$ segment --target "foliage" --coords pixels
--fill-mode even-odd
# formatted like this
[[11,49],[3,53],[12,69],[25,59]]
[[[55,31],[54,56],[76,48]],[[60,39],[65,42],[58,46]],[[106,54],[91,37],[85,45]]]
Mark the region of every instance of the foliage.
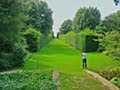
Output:
[[52,32],[48,34],[45,34],[45,35],[41,33],[37,30],[33,28],[28,28],[30,29],[26,30],[27,31],[23,33],[24,37],[26,38],[27,44],[28,45],[27,50],[31,52],[35,52],[42,48],[42,47],[50,41],[53,37],[53,36]]
[[120,76],[119,78],[115,77],[111,79],[110,82],[119,87],[120,89]]
[[88,8],[84,7],[85,8],[80,8],[77,12],[73,20],[73,30],[78,31],[82,30],[86,28],[95,29],[95,27],[99,24],[101,15],[100,14],[99,10],[97,8],[91,7]]
[[96,30],[98,33],[102,33],[112,31],[116,31],[120,32],[120,15],[119,11],[116,13],[112,14],[108,16],[103,20],[102,20],[98,26],[97,25]]
[[[24,15],[26,8],[25,10],[26,1],[23,0],[0,0],[0,70],[4,70],[14,68],[12,67],[21,66],[23,64],[25,56],[26,56],[26,53],[23,46],[25,45],[22,45],[24,41],[20,34],[20,33],[24,27],[25,25],[26,19],[27,21],[27,16]],[[22,2],[24,1],[24,3]]]
[[56,90],[56,85],[53,83],[52,78],[51,71],[47,71],[49,72],[22,72],[7,74],[0,75],[1,86],[2,90]]
[[[97,90],[105,90],[97,81],[84,74],[84,69],[82,69],[82,52],[78,50],[63,42],[62,40],[58,39],[54,39],[43,48],[38,52],[36,53],[32,53],[29,59],[30,60],[27,60],[22,69],[27,70],[43,70],[50,69],[58,70],[60,74],[61,88],[63,90],[69,90],[74,89],[76,88],[73,88],[77,86],[76,90],[93,90],[93,88],[97,88]],[[119,61],[113,59],[101,53],[94,52],[90,52],[86,54],[88,55],[87,56],[88,60],[87,59],[88,65],[88,69],[93,71],[98,72],[101,70],[109,69],[112,68],[116,67],[120,67],[120,65]],[[82,81],[85,80],[84,82]]]
[[27,49],[31,52],[35,52],[39,50],[40,48],[40,41],[42,37],[42,34],[35,29],[31,28],[29,28],[24,34],[24,36],[26,39],[28,47]]
[[12,42],[18,41],[15,39],[19,38],[18,35],[19,31],[21,31],[25,24],[24,22],[25,22],[27,17],[24,15],[23,5],[24,5],[22,2],[22,0],[6,0],[8,1],[1,0],[0,3],[0,34],[2,35],[8,40]]
[[[52,31],[50,31],[52,28],[53,23],[52,16],[52,12],[50,8],[48,6],[46,2],[37,0],[36,1],[34,0],[0,0],[0,69],[2,70],[11,69],[11,68],[20,66],[23,64],[26,54],[25,48],[27,48],[31,50],[31,51],[35,51],[42,47],[49,41],[52,39],[53,35]],[[35,24],[35,28],[38,28],[38,30],[44,30],[40,32],[45,32],[45,35],[39,34],[41,33],[34,30],[29,30],[25,32],[25,30],[27,28],[32,26],[33,27],[34,27]],[[22,32],[24,32],[26,33],[26,38],[24,38],[21,33]],[[26,23],[29,25],[31,25],[31,26],[27,26]],[[26,41],[27,41],[27,45],[26,42]],[[47,35],[46,33],[47,31]],[[28,40],[24,40],[26,39]],[[28,48],[27,46],[28,44]]]
[[72,46],[83,51],[86,50],[86,52],[92,51],[96,51],[98,48],[98,42],[94,40],[98,38],[98,34],[93,31],[89,29],[86,29],[78,33],[72,32],[72,31],[66,34],[62,35],[61,34],[59,38],[67,43]]
[[85,29],[79,32],[81,33],[78,33],[82,36],[98,36],[100,35],[95,32],[95,31],[88,28]]
[[114,69],[100,71],[99,74],[110,81],[111,82],[117,86],[120,87],[120,68],[112,68]]
[[8,53],[7,51],[7,53],[3,52],[0,54],[0,71],[10,69],[14,67],[17,67],[22,66],[22,65],[24,62],[25,57],[27,53],[25,50],[18,46],[14,46],[12,49],[12,51]]
[[43,33],[47,33],[51,30],[52,30],[53,21],[52,16],[52,11],[48,6],[46,2],[41,0],[32,0],[31,4],[30,2],[31,8],[28,12],[27,14],[29,17],[29,19],[27,23],[28,25],[33,26],[31,27],[38,29],[36,30],[41,30],[39,31]]
[[60,33],[65,34],[72,30],[72,21],[69,19],[64,21],[59,29]]
[[110,80],[115,77],[116,77],[120,78],[120,68],[112,68],[114,69],[100,71],[99,74],[109,80]]
[[120,33],[116,31],[113,31],[105,33],[105,35],[102,35],[99,39],[100,44],[104,49],[104,53],[107,55],[111,56],[115,59],[120,60],[120,51],[119,53],[120,49]]

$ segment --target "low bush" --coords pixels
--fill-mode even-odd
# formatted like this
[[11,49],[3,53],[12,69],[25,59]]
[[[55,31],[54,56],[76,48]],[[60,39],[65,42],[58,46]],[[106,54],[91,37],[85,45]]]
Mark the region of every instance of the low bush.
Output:
[[120,88],[120,78],[115,77],[111,79],[110,82],[112,83]]
[[34,72],[30,71],[32,72],[21,72],[9,74],[4,74],[0,75],[0,88],[3,90],[56,90],[56,86],[52,80],[52,75],[51,71],[43,72]]
[[120,68],[115,68],[108,70],[100,71],[99,74],[111,82],[119,87],[120,87]]

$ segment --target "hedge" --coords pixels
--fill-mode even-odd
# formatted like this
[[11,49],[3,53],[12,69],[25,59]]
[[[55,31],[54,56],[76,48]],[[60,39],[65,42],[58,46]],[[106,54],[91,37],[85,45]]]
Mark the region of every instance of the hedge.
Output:
[[84,30],[84,31],[78,33],[72,32],[72,31],[66,34],[63,34],[59,35],[59,38],[70,45],[82,51],[86,50],[84,51],[88,52],[97,51],[98,47],[98,43],[99,44],[95,39],[99,38],[98,37],[97,34],[92,31],[88,30]]
[[86,52],[97,51],[98,47],[98,42],[94,40],[98,38],[99,37],[93,36],[78,36],[80,37],[76,40],[78,40],[77,43],[77,48],[83,51],[85,50]]
[[29,29],[25,32],[23,34],[26,40],[27,44],[28,47],[26,49],[31,52],[35,52],[42,48],[45,44],[46,44],[53,38],[52,34],[43,34],[36,30],[36,29],[31,28]]

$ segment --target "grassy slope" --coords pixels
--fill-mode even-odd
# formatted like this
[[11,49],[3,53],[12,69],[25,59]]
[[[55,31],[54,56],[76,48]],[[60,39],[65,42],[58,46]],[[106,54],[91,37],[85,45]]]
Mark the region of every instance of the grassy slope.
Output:
[[[57,39],[54,39],[40,51],[41,52],[35,53],[30,55],[30,59],[26,62],[23,68],[24,69],[57,69],[60,73],[60,75],[62,83],[62,90],[103,90],[105,89],[94,80],[89,77],[90,76],[85,75],[81,66],[81,62],[82,52],[72,47]],[[89,53],[88,56],[88,68],[92,70],[97,71],[105,69],[108,69],[112,67],[119,66],[120,66],[120,63],[116,61],[114,61],[110,58],[102,54],[98,53]]]

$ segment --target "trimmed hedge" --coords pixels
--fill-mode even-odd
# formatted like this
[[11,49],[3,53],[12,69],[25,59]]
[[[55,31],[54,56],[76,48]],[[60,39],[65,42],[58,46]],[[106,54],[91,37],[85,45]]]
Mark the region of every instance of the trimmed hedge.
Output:
[[31,52],[36,52],[40,49],[46,44],[53,38],[52,34],[46,34],[46,35],[41,33],[35,29],[31,28],[29,29],[25,32],[23,34],[26,40],[28,48],[27,46],[27,50]]
[[96,36],[79,36],[79,38],[77,40],[77,48],[83,51],[85,50],[86,52],[97,51],[98,47],[98,42],[94,40],[99,38]]
[[86,50],[84,51],[88,52],[97,51],[98,47],[98,44],[100,44],[96,41],[94,40],[98,38],[97,34],[94,32],[90,30],[85,30],[83,31],[78,33],[72,32],[66,33],[68,34],[63,34],[59,35],[59,38],[70,45],[82,51]]

